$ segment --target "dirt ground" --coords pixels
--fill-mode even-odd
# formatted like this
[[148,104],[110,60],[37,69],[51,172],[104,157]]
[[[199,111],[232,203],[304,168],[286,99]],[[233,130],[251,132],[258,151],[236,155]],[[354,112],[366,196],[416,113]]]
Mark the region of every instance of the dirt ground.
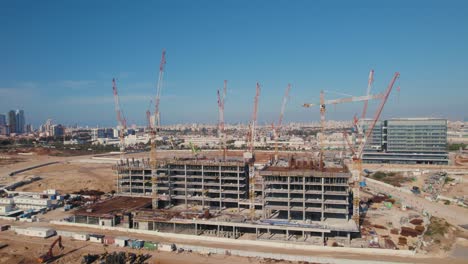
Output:
[[[17,188],[16,191],[26,191],[41,192],[46,189],[56,189],[63,193],[68,193],[87,188],[109,192],[114,188],[114,183],[113,178],[115,175],[112,170],[112,164],[106,163],[83,163],[75,161],[83,159],[89,159],[93,156],[67,157],[55,157],[44,155],[38,155],[22,156],[14,154],[10,155],[3,155],[9,159],[14,160],[19,160],[19,162],[11,163],[0,165],[0,185],[5,185],[31,178],[34,176],[39,176],[43,179],[33,183]],[[9,173],[19,170],[50,162],[58,162],[57,164],[53,164],[19,173],[9,177]]]
[[[441,193],[441,195],[443,195],[449,197],[459,197],[468,195],[468,182],[453,182],[455,183],[450,183],[445,185]],[[467,180],[468,178],[467,176],[466,176],[465,177]]]
[[63,164],[55,164],[33,170],[23,174],[23,178],[34,175],[42,177],[42,180],[17,188],[17,191],[23,191],[40,192],[46,189],[55,189],[62,193],[68,193],[81,190],[81,189],[100,190],[104,192],[109,192],[113,189],[115,189],[113,180],[115,176],[111,164],[95,164],[83,163],[81,164],[68,162]]
[[[80,241],[69,238],[61,238],[65,250],[59,250],[58,247],[53,250],[54,254],[59,257],[51,263],[81,263],[82,257],[87,254],[101,254],[105,252],[124,251],[139,254],[149,254],[153,256],[147,261],[148,263],[161,264],[212,264],[223,263],[227,264],[266,263],[257,259],[234,256],[216,255],[207,256],[196,253],[182,253],[168,252],[150,251],[142,249],[139,250],[126,248],[121,248],[114,246],[106,246],[87,241]],[[8,231],[1,234],[6,236],[1,238],[0,241],[9,245],[0,250],[0,263],[22,263],[26,264],[33,263],[37,263],[37,258],[48,250],[48,246],[53,242],[56,237],[52,237],[47,239],[15,235],[12,231]],[[291,262],[275,262],[278,263],[293,263]]]

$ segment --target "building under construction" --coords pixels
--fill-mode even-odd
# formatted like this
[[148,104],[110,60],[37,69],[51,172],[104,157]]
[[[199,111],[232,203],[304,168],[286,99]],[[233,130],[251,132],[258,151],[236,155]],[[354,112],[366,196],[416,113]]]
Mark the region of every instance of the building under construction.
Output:
[[[350,218],[352,196],[348,181],[351,175],[346,168],[327,168],[320,170],[312,161],[298,160],[281,161],[274,164],[264,166],[258,173],[257,177],[261,187],[256,186],[255,192],[249,192],[249,165],[242,161],[223,161],[195,159],[179,159],[173,160],[161,161],[157,173],[158,210],[142,209],[133,211],[133,227],[137,229],[197,235],[211,235],[221,237],[238,238],[244,235],[250,235],[252,239],[258,239],[295,240],[321,244],[329,238],[340,239],[346,244],[359,230],[358,225]],[[146,197],[153,197],[151,170],[148,160],[126,160],[116,165],[118,194],[123,196]],[[255,193],[257,197],[251,200],[248,193]],[[254,202],[253,213],[249,208]]]
[[[235,207],[240,208],[240,204],[248,198],[248,168],[247,164],[241,161],[221,161],[197,159],[175,159],[161,162],[157,172],[157,186],[158,208],[164,208],[178,205],[193,206],[200,206],[210,208],[230,208]],[[117,192],[122,195],[139,196],[151,197],[153,195],[151,171],[149,160],[130,160],[122,161],[116,166],[117,176]]]

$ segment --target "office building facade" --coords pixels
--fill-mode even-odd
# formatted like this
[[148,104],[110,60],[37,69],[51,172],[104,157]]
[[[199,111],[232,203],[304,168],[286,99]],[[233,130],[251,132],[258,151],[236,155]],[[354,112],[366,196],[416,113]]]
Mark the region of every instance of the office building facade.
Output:
[[[383,163],[406,164],[435,164],[444,165],[448,164],[447,139],[447,119],[423,118],[405,118],[403,119],[392,119],[378,122],[372,134],[370,135],[363,153],[363,162],[368,163]],[[364,134],[368,126],[369,121],[364,121],[362,127]]]

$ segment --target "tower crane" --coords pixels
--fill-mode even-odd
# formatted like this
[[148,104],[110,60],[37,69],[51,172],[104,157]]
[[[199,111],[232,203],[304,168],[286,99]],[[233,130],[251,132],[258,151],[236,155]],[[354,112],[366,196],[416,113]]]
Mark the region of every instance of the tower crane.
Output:
[[255,217],[255,169],[254,165],[255,159],[254,151],[255,135],[255,129],[257,121],[258,103],[261,90],[260,84],[257,81],[256,88],[256,93],[254,99],[254,106],[251,121],[249,127],[249,138],[248,151],[244,155],[244,159],[248,162],[249,168],[249,188],[250,210],[250,217],[253,221]]
[[[366,95],[369,96],[373,85],[374,79],[374,70],[372,69],[369,74],[368,83],[367,91]],[[364,119],[366,115],[368,104],[368,100],[365,100],[362,114],[361,119]]]
[[112,81],[113,85],[113,90],[115,109],[119,128],[120,152],[120,159],[123,160],[124,156],[125,148],[125,144],[124,139],[125,141],[124,135],[125,137],[126,124],[126,120],[121,110],[119,97],[116,84],[115,77]]
[[391,91],[392,91],[394,84],[399,77],[400,73],[396,72],[393,77],[386,90],[383,94],[380,104],[371,122],[370,126],[366,129],[363,140],[360,141],[357,149],[355,149],[349,141],[346,132],[344,132],[344,136],[347,140],[347,144],[348,144],[353,154],[352,160],[353,168],[352,172],[354,180],[353,183],[353,214],[352,218],[359,226],[360,214],[359,216],[360,193],[360,185],[364,185],[362,179],[361,172],[362,174],[362,157],[366,142],[368,138],[371,134],[379,118]]
[[160,127],[160,111],[159,107],[162,87],[163,78],[166,61],[166,52],[163,48],[162,55],[159,70],[159,74],[157,84],[156,96],[155,101],[155,120],[154,124],[151,124],[151,143],[150,158],[152,185],[152,201],[153,209],[157,209],[158,207],[157,173],[157,169],[156,144],[156,136],[159,131]]
[[220,142],[219,141],[220,146],[220,150],[222,151],[223,156],[223,160],[226,160],[227,151],[226,140],[225,130],[224,115],[225,98],[227,93],[227,80],[224,80],[224,86],[223,91],[221,96],[219,89],[217,92],[218,104],[218,115],[219,113],[218,122],[218,135]]
[[303,107],[309,108],[313,106],[320,105],[320,114],[321,134],[319,138],[320,151],[319,154],[319,168],[322,172],[324,169],[324,159],[323,157],[324,153],[323,149],[324,149],[323,139],[325,130],[325,123],[326,105],[333,105],[351,102],[365,101],[369,100],[380,99],[384,97],[384,94],[379,94],[371,95],[371,94],[363,96],[353,96],[344,98],[328,100],[325,100],[325,94],[323,90],[320,93],[320,103],[307,103],[303,104]]
[[287,89],[286,87],[285,93],[283,97],[282,102],[280,114],[278,122],[278,124],[275,129],[273,122],[273,131],[275,139],[275,161],[279,160],[278,159],[278,144],[279,130],[281,129],[283,117],[284,117],[284,113],[288,98],[289,98],[289,93],[291,89],[291,84],[288,84]]

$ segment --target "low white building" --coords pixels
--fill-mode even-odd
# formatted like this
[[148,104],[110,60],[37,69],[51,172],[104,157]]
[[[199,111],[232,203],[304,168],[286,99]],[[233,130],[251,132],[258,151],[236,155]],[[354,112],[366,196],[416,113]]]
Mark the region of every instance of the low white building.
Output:
[[89,240],[89,235],[87,233],[79,232],[75,232],[72,236],[73,239],[78,240],[85,241]]
[[117,246],[121,247],[125,247],[127,245],[127,241],[130,239],[127,237],[115,237],[115,242],[113,243]]
[[13,205],[14,203],[13,199],[11,198],[0,198],[0,205]]
[[38,209],[47,208],[51,206],[51,200],[47,198],[35,198],[30,196],[26,196],[20,195],[22,196],[17,196],[13,197],[14,204],[19,208],[24,210],[31,209]]
[[89,241],[92,242],[99,243],[103,243],[103,240],[105,236],[103,235],[94,234],[90,234],[89,237]]
[[27,227],[29,228],[14,227],[14,229],[17,234],[29,236],[46,238],[52,236],[54,236],[56,233],[57,232],[53,229],[46,227]]
[[0,215],[4,215],[12,211],[13,211],[14,208],[13,205],[9,204],[2,204],[4,205],[0,205]]

